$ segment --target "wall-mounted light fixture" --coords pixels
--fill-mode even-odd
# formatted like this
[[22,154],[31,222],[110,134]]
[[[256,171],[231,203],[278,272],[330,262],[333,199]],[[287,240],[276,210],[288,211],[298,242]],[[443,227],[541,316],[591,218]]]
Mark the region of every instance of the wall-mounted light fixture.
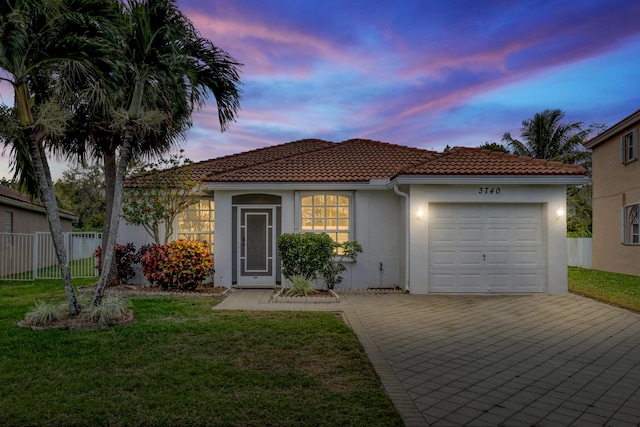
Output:
[[419,221],[424,215],[424,211],[422,207],[419,207],[416,212],[417,218]]
[[559,217],[563,217],[565,214],[564,206],[563,208],[562,206],[557,208],[556,215]]

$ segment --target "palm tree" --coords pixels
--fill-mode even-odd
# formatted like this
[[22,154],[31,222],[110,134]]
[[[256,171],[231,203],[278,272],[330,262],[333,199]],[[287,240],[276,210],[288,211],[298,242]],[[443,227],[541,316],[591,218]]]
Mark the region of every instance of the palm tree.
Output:
[[93,307],[100,305],[109,276],[115,251],[125,173],[133,157],[164,151],[182,137],[188,126],[191,113],[203,105],[209,92],[214,95],[218,109],[218,117],[223,131],[236,116],[239,105],[239,77],[237,69],[240,65],[228,54],[200,36],[191,23],[180,11],[173,0],[144,1],[140,0],[130,0],[123,3],[122,47],[125,77],[127,91],[124,97],[115,100],[113,106],[123,120],[110,139],[110,152],[114,151],[116,144],[119,152],[115,176],[104,176],[107,181],[112,180],[113,195],[111,199],[110,221],[106,243],[103,247],[103,269],[92,302]]
[[71,314],[76,315],[80,310],[73,287],[63,240],[57,204],[46,154],[52,140],[64,133],[67,119],[66,112],[62,105],[76,77],[87,76],[92,73],[92,66],[103,57],[98,51],[103,44],[94,42],[96,37],[106,29],[101,22],[114,10],[108,3],[100,0],[0,0],[0,61],[1,79],[10,83],[14,90],[14,114],[16,127],[20,131],[4,144],[10,143],[16,160],[15,167],[25,171],[32,171],[38,185],[38,192],[45,207],[62,276]]
[[592,126],[583,130],[583,122],[567,123],[562,122],[566,113],[559,109],[547,109],[534,115],[533,119],[529,119],[522,122],[521,135],[522,141],[513,138],[508,131],[502,136],[502,142],[506,143],[513,153],[523,156],[560,161],[567,163],[582,163],[589,158],[589,152],[583,149],[582,143],[592,130]]

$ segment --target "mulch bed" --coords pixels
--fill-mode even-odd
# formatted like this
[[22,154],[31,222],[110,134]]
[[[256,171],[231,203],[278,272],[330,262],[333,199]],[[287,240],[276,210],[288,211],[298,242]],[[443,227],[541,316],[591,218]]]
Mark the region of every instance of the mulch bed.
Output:
[[[219,296],[225,293],[228,289],[224,287],[216,286],[200,286],[193,290],[187,291],[175,289],[169,290],[165,290],[161,288],[147,285],[118,285],[116,286],[108,286],[105,288],[105,292],[114,292],[143,295],[174,295],[197,296]],[[81,292],[95,292],[95,286],[85,286],[77,288]]]

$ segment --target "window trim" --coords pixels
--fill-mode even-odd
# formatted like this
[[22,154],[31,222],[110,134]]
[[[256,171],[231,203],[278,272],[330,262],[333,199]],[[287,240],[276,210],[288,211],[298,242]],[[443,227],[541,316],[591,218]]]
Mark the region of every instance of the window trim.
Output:
[[348,237],[347,241],[352,241],[356,240],[355,223],[355,192],[336,191],[327,191],[311,191],[295,192],[295,233],[325,232],[327,231],[305,230],[302,227],[302,199],[309,196],[326,195],[341,197],[346,197],[349,201],[349,226],[348,230],[343,230],[337,231],[343,233],[346,231],[349,237]]
[[621,135],[620,140],[620,163],[625,164],[638,160],[638,147],[639,143],[638,132],[638,127],[632,130]]
[[[626,205],[622,208],[622,244],[632,246],[640,246],[640,202]],[[631,214],[635,208],[635,222],[631,223]],[[629,230],[633,225],[638,225],[634,233],[633,229]],[[634,236],[636,241],[634,243]]]
[[[174,228],[174,233],[177,239],[179,239],[183,236],[209,236],[206,240],[210,249],[211,255],[214,256],[215,244],[215,212],[216,208],[215,203],[215,199],[203,197],[196,203],[188,207],[176,216],[176,221],[177,223]],[[206,211],[213,213],[213,226],[211,230],[200,230],[196,231],[188,230],[182,230],[180,227],[181,223],[180,216],[195,206],[199,205],[203,201],[209,201],[211,209]],[[202,220],[197,220],[198,225],[199,224],[205,221]],[[198,211],[204,211],[199,209]]]

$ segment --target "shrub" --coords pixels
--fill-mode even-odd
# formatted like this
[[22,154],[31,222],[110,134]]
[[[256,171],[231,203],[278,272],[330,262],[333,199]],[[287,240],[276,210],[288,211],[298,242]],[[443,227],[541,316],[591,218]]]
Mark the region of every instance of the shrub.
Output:
[[[135,246],[132,242],[125,245],[116,244],[115,252],[116,258],[117,276],[119,283],[127,283],[135,276],[135,272],[133,265],[140,262],[140,254],[136,252]],[[100,246],[95,250],[95,255],[97,262],[96,268],[100,273],[102,268],[101,261],[101,248]]]
[[162,245],[152,244],[141,248],[141,261],[145,278],[153,285],[168,289],[192,290],[199,286],[210,275],[213,265],[213,260],[207,244],[203,242],[183,240],[178,240]]
[[362,253],[362,246],[356,241],[349,241],[342,244],[334,242],[328,234],[290,234],[284,233],[277,239],[277,247],[282,263],[282,275],[291,281],[296,275],[309,279],[319,276],[324,277],[328,289],[332,289],[342,281],[341,273],[345,271],[344,258],[348,257],[356,260],[358,253]]
[[316,291],[311,283],[311,279],[303,276],[295,275],[290,278],[290,287],[285,291],[285,295],[290,296],[309,296],[317,292]]
[[341,273],[345,271],[344,258],[351,258],[354,262],[357,258],[357,255],[363,251],[362,246],[356,241],[348,241],[341,244],[335,244],[339,254],[331,259],[326,263],[323,266],[320,273],[324,278],[327,285],[328,289],[334,289],[334,287],[342,282],[342,278]]
[[319,274],[325,264],[331,260],[334,254],[335,245],[330,236],[326,234],[295,234],[285,233],[278,237],[277,242],[277,247],[282,263],[282,273],[288,280],[295,276],[301,276],[310,279]]

